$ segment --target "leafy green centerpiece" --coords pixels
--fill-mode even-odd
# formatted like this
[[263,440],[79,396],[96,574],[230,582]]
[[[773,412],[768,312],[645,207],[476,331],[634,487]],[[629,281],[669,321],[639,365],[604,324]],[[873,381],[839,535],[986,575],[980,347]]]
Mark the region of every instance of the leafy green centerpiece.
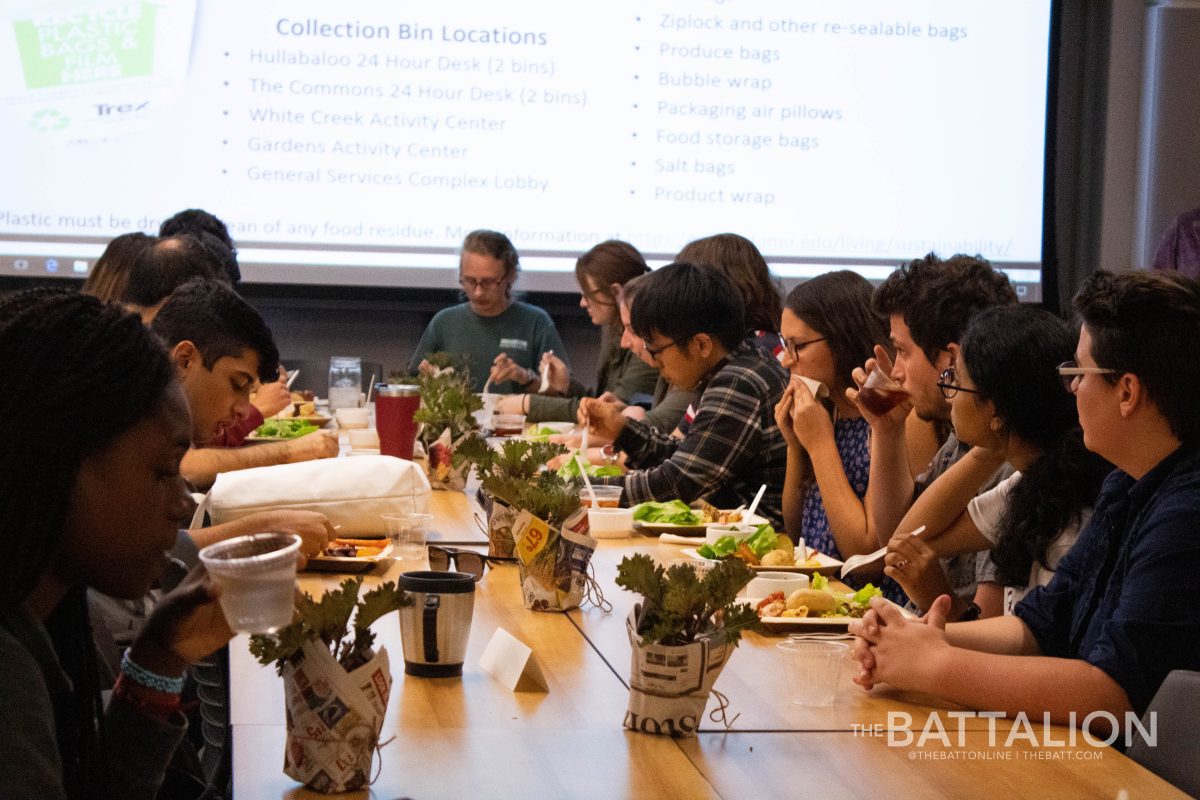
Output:
[[480,478],[480,502],[488,514],[489,554],[495,557],[515,557],[519,566],[525,607],[537,610],[558,611],[578,607],[589,581],[587,566],[598,542],[589,535],[589,518],[580,501],[581,479],[544,469],[545,462],[566,451],[561,445],[523,440],[506,440],[494,447],[479,439],[465,441],[456,456],[474,466]]
[[368,785],[372,758],[377,744],[392,685],[387,651],[373,649],[375,635],[369,627],[382,617],[413,601],[391,581],[358,596],[364,579],[352,577],[317,600],[307,594],[297,600],[295,621],[275,633],[251,636],[250,651],[263,665],[274,664],[284,681],[287,734],[284,771],[287,775],[320,792],[354,791]]
[[431,368],[414,379],[420,390],[421,406],[414,415],[414,420],[422,425],[420,438],[427,452],[427,469],[432,488],[439,489],[461,490],[466,485],[463,471],[455,469],[454,450],[480,427],[473,413],[483,409],[483,402],[472,390],[470,375],[463,360],[446,353],[431,353],[425,359]]
[[757,613],[750,604],[736,602],[736,595],[754,575],[746,564],[732,558],[718,563],[701,576],[693,564],[677,563],[665,568],[645,554],[637,554],[621,560],[616,581],[618,586],[642,595],[643,602],[635,606],[626,623],[632,649],[630,698],[623,726],[631,730],[680,737],[695,736],[712,687],[744,631],[761,629]]

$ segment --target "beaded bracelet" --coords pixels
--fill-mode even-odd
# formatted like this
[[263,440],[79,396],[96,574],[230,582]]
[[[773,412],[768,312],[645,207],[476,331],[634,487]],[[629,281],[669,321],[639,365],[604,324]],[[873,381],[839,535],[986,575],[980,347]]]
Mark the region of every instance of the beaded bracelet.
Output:
[[137,664],[130,658],[128,649],[122,656],[121,670],[129,679],[145,687],[169,694],[179,694],[183,691],[184,680],[182,676],[173,678],[155,673]]

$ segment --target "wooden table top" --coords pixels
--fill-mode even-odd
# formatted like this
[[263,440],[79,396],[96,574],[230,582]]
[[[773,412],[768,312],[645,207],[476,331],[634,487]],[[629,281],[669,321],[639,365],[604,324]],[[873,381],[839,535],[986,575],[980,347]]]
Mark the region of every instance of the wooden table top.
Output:
[[[959,722],[946,716],[953,707],[933,699],[881,689],[868,693],[850,683],[847,667],[836,702],[828,708],[799,708],[765,687],[781,684],[783,671],[774,645],[786,637],[746,635],[716,683],[739,716],[728,734],[709,722],[698,738],[677,740],[622,730],[631,657],[624,619],[636,598],[612,583],[620,556],[641,550],[665,561],[678,556],[676,547],[637,537],[603,541],[593,558],[597,577],[614,609],[610,615],[591,607],[566,614],[527,611],[521,601],[516,566],[494,565],[477,586],[471,634],[462,678],[430,679],[404,676],[398,620],[392,615],[377,623],[378,642],[389,650],[395,682],[383,728],[382,767],[370,797],[492,797],[790,797],[812,795],[823,797],[962,797],[998,794],[1014,797],[1114,797],[1124,787],[1134,798],[1184,796],[1115,750],[1080,745],[1051,760],[1022,741],[1010,748],[988,747],[987,720],[965,720],[963,738],[950,748],[889,746],[885,737],[864,735],[864,726],[886,724],[888,711],[908,711],[917,733],[929,713],[937,713],[953,737]],[[317,798],[282,773],[284,739],[282,683],[272,668],[259,666],[248,653],[244,636],[231,643],[231,720],[234,727],[234,789],[236,798]],[[549,685],[549,692],[512,692],[479,669],[479,657],[498,626],[533,648]],[[469,500],[460,493],[433,492],[434,541],[482,541]],[[317,593],[343,576],[304,572],[298,581],[303,590]],[[393,561],[366,577],[369,583],[387,580],[422,563]]]

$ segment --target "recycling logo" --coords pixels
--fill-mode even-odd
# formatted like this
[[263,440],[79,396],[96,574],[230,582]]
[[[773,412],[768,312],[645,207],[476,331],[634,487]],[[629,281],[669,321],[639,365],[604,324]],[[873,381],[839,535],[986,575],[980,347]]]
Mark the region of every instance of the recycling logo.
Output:
[[34,113],[30,120],[30,127],[40,132],[46,132],[65,129],[70,123],[70,118],[53,109],[43,109]]

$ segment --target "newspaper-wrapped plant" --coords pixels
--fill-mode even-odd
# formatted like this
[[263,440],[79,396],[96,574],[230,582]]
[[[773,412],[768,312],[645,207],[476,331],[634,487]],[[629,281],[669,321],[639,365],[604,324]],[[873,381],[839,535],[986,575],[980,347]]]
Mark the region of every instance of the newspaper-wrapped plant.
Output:
[[465,485],[465,470],[456,465],[455,450],[479,428],[474,413],[484,408],[482,402],[471,388],[469,374],[464,367],[454,366],[455,360],[446,354],[433,353],[425,359],[432,365],[432,371],[419,376],[416,381],[420,389],[421,407],[414,413],[414,420],[422,425],[420,437],[427,451],[427,472],[433,489],[461,490]]
[[366,787],[392,685],[388,656],[384,647],[374,652],[375,635],[369,627],[381,617],[411,603],[411,598],[389,581],[359,597],[363,578],[351,578],[317,600],[305,593],[296,603],[296,620],[275,633],[251,636],[250,649],[261,664],[273,664],[284,679],[287,732],[284,772],[310,788],[323,792],[352,791]]
[[761,629],[757,613],[749,604],[735,602],[737,594],[754,575],[748,566],[736,559],[723,560],[701,577],[692,565],[680,563],[665,569],[643,553],[624,558],[618,566],[617,584],[644,597],[627,618],[627,630],[632,648],[630,699],[623,726],[636,731],[680,737],[695,736],[712,687],[744,631]]
[[507,440],[494,447],[479,438],[470,438],[457,447],[454,458],[457,464],[475,467],[480,480],[480,489],[484,497],[481,503],[488,516],[489,555],[496,557],[512,557],[514,548],[513,525],[519,511],[528,510],[535,516],[552,523],[560,523],[579,507],[578,480],[543,479],[545,462],[567,451],[562,445],[520,440]]

